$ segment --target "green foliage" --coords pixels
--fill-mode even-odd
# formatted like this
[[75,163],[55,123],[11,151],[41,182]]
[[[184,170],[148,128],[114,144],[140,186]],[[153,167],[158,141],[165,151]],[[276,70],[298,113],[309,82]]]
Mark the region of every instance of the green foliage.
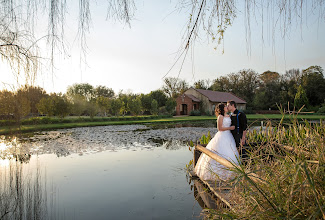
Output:
[[324,102],[325,92],[325,80],[323,72],[324,72],[322,68],[319,66],[312,66],[302,71],[303,72],[301,80],[303,82],[301,83],[306,92],[307,97],[310,104],[314,106],[320,104]]
[[156,115],[158,115],[158,102],[154,99],[153,98],[151,105],[151,114]]
[[15,110],[15,102],[14,95],[13,93],[6,90],[4,90],[0,92],[0,115],[9,116],[9,115],[13,115]]
[[110,98],[108,97],[102,96],[100,96],[96,98],[96,104],[98,107],[98,111],[102,114],[100,115],[107,116],[107,114],[110,108],[111,102]]
[[294,102],[294,106],[298,109],[299,109],[304,106],[307,107],[308,107],[309,103],[308,104],[308,99],[305,91],[301,85],[299,85],[298,90],[295,97]]
[[92,120],[96,114],[97,114],[99,109],[95,102],[96,101],[89,101],[88,103],[87,101],[86,107],[86,111],[88,115],[89,115]]
[[202,137],[201,137],[199,142],[201,143],[199,144],[208,144],[209,143],[211,139],[211,135],[209,131],[206,137],[206,135],[202,135]]
[[170,77],[168,77],[164,79],[163,92],[170,98],[176,98],[181,94],[185,92],[189,87],[186,81],[178,78]]
[[166,111],[170,114],[172,114],[175,110],[177,104],[175,100],[176,99],[170,98],[166,101]]
[[37,108],[40,114],[51,116],[54,116],[54,105],[53,101],[51,97],[46,97],[48,98],[42,98],[38,104],[37,103]]
[[24,93],[18,90],[18,92],[14,95],[15,105],[14,116],[16,120],[17,121],[21,121],[21,119],[25,117],[29,114],[31,109],[30,104],[30,100],[29,102],[28,97],[25,96]]
[[201,115],[201,111],[199,110],[192,110],[190,113],[191,116],[200,116]]
[[114,90],[105,86],[100,86],[102,85],[98,86],[94,89],[94,97],[95,99],[99,97],[113,98],[115,95],[114,91],[112,91]]
[[73,84],[73,85],[68,87],[67,90],[66,94],[67,96],[70,100],[74,100],[75,98],[79,99],[83,99],[87,101],[88,101],[92,100],[95,96],[95,92],[93,86],[87,83],[81,83],[79,84]]
[[140,114],[142,110],[142,106],[140,97],[135,97],[137,98],[130,98],[128,101],[128,107],[132,115],[138,115]]
[[155,91],[151,91],[149,94],[149,97],[150,95],[151,99],[155,99],[158,103],[158,107],[161,107],[166,105],[167,97],[165,93],[161,90],[153,90]]
[[317,112],[318,113],[320,113],[325,114],[325,103],[323,103],[322,108],[321,106]]
[[116,116],[120,114],[123,110],[124,104],[124,102],[119,99],[112,99],[111,102],[111,107],[110,109],[112,114]]
[[87,102],[83,97],[79,95],[75,95],[73,98],[72,102],[71,113],[74,115],[79,116],[83,115],[86,110]]
[[65,97],[57,95],[58,94],[51,94],[51,96],[44,98],[43,97],[37,105],[37,108],[40,113],[49,116],[57,116],[61,118],[63,118],[69,115],[71,109],[69,103]]
[[141,94],[140,97],[141,101],[141,105],[142,105],[144,111],[150,111],[152,102],[152,96],[149,94]]

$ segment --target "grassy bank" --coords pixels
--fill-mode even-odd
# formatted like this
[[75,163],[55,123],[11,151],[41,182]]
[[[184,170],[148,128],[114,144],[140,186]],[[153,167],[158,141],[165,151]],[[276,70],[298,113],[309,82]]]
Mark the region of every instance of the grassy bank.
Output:
[[[40,131],[60,129],[66,128],[85,127],[97,126],[116,125],[139,124],[145,124],[152,123],[150,124],[169,123],[177,123],[196,122],[213,121],[217,120],[215,116],[186,116],[182,117],[160,116],[128,116],[124,117],[108,117],[104,118],[100,117],[96,117],[92,119],[89,117],[68,117],[63,119],[57,118],[43,117],[33,118],[27,119],[22,121],[20,127],[15,126],[13,122],[7,121],[1,121],[1,125],[0,132],[1,135],[8,134],[13,134],[19,132],[23,132],[21,133]],[[276,114],[260,115],[262,114],[251,114],[247,116],[247,120],[251,123],[255,121],[270,120],[280,120],[282,117],[282,115]],[[298,115],[297,118],[303,120],[303,119],[310,120],[325,120],[325,115]],[[288,121],[292,119],[293,115],[285,115],[284,119]]]

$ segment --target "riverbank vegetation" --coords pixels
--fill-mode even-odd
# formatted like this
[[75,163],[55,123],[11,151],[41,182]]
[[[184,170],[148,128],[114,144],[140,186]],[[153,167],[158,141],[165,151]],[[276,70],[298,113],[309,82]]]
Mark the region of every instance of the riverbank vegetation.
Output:
[[[0,120],[0,134],[13,134],[17,132],[21,132],[24,133],[29,132],[51,130],[67,128],[82,127],[113,125],[140,124],[164,124],[187,123],[204,123],[206,122],[214,125],[216,120],[215,116],[195,116],[173,117],[169,115],[153,116],[135,116],[113,117],[98,117],[90,118],[89,116],[60,118],[56,117],[36,117],[22,120],[20,126],[16,127],[16,121]],[[268,121],[274,124],[278,123],[281,119],[284,123],[288,123],[293,119],[293,115],[266,114],[248,114],[247,117],[250,126],[258,126]],[[325,115],[309,114],[311,115],[303,115],[295,116],[301,124],[304,120],[316,121],[325,120]]]
[[[301,71],[298,69],[291,69],[282,75],[276,72],[266,71],[260,74],[251,69],[243,70],[220,77],[213,80],[199,80],[190,85],[184,80],[170,77],[164,79],[164,83],[161,88],[146,94],[135,94],[131,92],[126,92],[120,91],[117,95],[112,89],[105,86],[93,86],[87,83],[76,84],[69,86],[64,94],[60,93],[54,93],[48,94],[43,88],[26,85],[14,91],[4,90],[0,91],[0,119],[11,119],[19,122],[24,119],[30,117],[44,115],[49,117],[54,116],[62,118],[69,116],[88,116],[92,118],[96,116],[104,117],[111,116],[120,116],[131,115],[135,116],[144,115],[175,115],[176,98],[190,87],[225,92],[230,92],[246,100],[247,104],[246,113],[260,113],[261,110],[269,110],[278,111],[278,105],[287,106],[290,111],[304,107],[303,112],[312,112],[321,114],[325,113],[325,106],[324,102],[325,92],[325,80],[323,70],[320,66],[312,66]],[[191,115],[202,115],[211,114],[203,109],[191,112]]]
[[[249,131],[247,135],[247,140],[251,147],[249,151],[249,158],[246,164],[234,170],[238,175],[232,182],[234,186],[232,193],[231,200],[233,207],[232,209],[211,210],[210,213],[214,218],[235,219],[325,219],[325,125],[323,122],[317,123],[310,123],[306,121],[304,124],[298,123],[298,119],[293,119],[290,125],[284,126],[281,121],[276,127],[270,127],[271,122],[261,132],[253,131]],[[255,173],[264,181],[258,182],[254,182],[247,174],[251,172]]]

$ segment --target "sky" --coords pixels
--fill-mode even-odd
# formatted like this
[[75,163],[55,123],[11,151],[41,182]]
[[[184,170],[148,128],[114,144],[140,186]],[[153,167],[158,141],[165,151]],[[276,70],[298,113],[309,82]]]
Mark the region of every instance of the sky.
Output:
[[[57,53],[55,57],[55,67],[53,73],[49,67],[43,67],[36,80],[36,85],[43,87],[48,92],[65,92],[67,87],[75,83],[89,83],[94,86],[101,85],[111,88],[118,94],[119,91],[137,93],[146,93],[161,88],[163,84],[163,78],[176,61],[178,51],[184,40],[184,33],[190,12],[185,10],[178,11],[176,0],[165,1],[153,0],[137,0],[136,5],[135,17],[131,22],[131,27],[120,22],[106,19],[106,5],[99,2],[91,4],[92,18],[90,32],[87,36],[87,50],[86,63],[80,60],[80,49],[76,40],[77,28],[77,5],[70,5],[68,9],[70,13],[67,18],[65,31],[68,48],[68,54]],[[294,24],[283,40],[280,28],[272,39],[271,29],[266,22],[263,26],[258,18],[252,22],[251,31],[251,43],[247,45],[247,39],[245,34],[244,13],[240,9],[232,26],[227,29],[223,43],[215,51],[216,44],[208,40],[204,32],[200,31],[200,38],[191,49],[185,61],[181,73],[179,63],[168,73],[167,77],[178,77],[185,80],[191,85],[196,81],[202,79],[208,79],[212,80],[243,69],[252,69],[260,73],[269,70],[284,74],[286,70],[294,68],[305,69],[313,65],[318,65],[325,69],[325,18],[320,23],[316,16],[309,15],[306,11],[307,18],[303,26]],[[11,73],[1,75],[0,88],[4,88],[17,82]],[[0,72],[10,72],[5,65],[1,63]],[[25,79],[20,78],[18,83],[23,84]],[[247,46],[251,47],[250,53],[247,50]],[[263,32],[264,42],[262,38],[262,26]]]

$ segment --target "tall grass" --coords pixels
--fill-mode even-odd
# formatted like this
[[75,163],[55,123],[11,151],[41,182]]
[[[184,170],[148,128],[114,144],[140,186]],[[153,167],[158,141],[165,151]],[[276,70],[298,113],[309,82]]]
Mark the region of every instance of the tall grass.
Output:
[[[251,144],[248,160],[246,164],[235,170],[237,176],[233,181],[235,184],[233,191],[231,200],[233,204],[233,209],[212,210],[214,218],[235,219],[325,219],[325,125],[322,121],[316,124],[312,124],[306,121],[304,124],[299,123],[296,117],[293,117],[290,124],[283,124],[283,120],[276,126],[272,128],[270,123],[258,133],[256,130],[248,132],[247,137],[248,144]],[[259,182],[255,182],[246,175],[250,172],[255,172],[263,181]]]

